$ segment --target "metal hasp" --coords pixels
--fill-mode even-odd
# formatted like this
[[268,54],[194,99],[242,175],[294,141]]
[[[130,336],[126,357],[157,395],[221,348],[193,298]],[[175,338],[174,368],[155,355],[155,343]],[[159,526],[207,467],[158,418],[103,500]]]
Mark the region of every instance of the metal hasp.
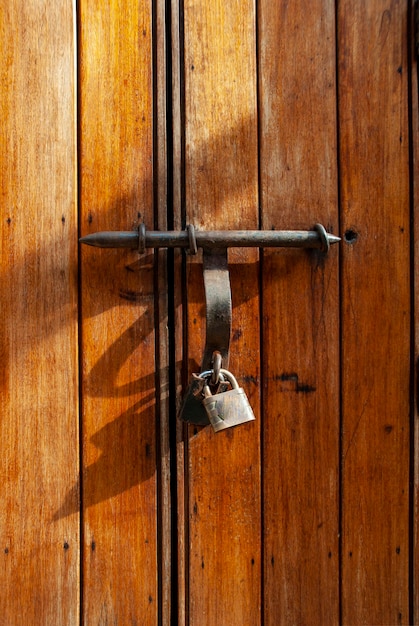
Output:
[[[183,231],[147,231],[142,223],[136,231],[113,231],[94,233],[81,238],[79,242],[93,246],[108,248],[125,248],[136,249],[143,254],[147,248],[170,248],[179,247],[187,249],[191,254],[196,254],[198,248],[203,248],[203,273],[206,303],[206,341],[201,366],[201,372],[215,368],[214,361],[215,355],[221,355],[221,361],[217,367],[229,368],[229,349],[232,319],[232,304],[227,252],[229,247],[289,247],[319,249],[327,255],[331,245],[339,242],[340,238],[327,232],[321,224],[316,224],[313,231],[196,231],[191,224]],[[189,422],[202,425],[209,423],[202,404],[188,393],[183,412]]]
[[203,249],[203,269],[206,300],[206,343],[200,371],[211,369],[214,352],[219,351],[222,357],[222,367],[228,368],[232,312],[230,281],[227,260],[227,248],[232,247],[290,247],[319,249],[327,254],[331,245],[339,242],[340,238],[327,232],[321,224],[316,224],[312,231],[238,230],[214,231],[198,231],[191,224],[183,231],[147,231],[144,224],[134,231],[105,231],[91,234],[80,238],[81,243],[97,247],[110,248],[125,248],[136,249],[141,253],[150,248],[171,248],[178,247],[187,249],[191,254],[196,254],[198,247]]
[[220,352],[222,367],[227,368],[229,361],[229,349],[232,319],[232,303],[230,281],[227,256],[227,248],[223,249],[204,249],[203,256],[203,272],[206,306],[206,341],[201,366],[201,372],[214,368],[214,353]]

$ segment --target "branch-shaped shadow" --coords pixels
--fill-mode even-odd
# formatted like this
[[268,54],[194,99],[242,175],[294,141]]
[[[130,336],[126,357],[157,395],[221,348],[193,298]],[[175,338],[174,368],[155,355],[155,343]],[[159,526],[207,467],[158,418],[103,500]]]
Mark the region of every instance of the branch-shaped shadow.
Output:
[[[151,391],[148,395],[114,420],[107,424],[92,436],[90,440],[101,452],[97,461],[84,468],[82,474],[83,490],[80,489],[80,476],[78,481],[68,493],[60,509],[54,515],[54,521],[72,514],[80,510],[80,504],[85,508],[106,500],[136,486],[152,477],[156,470],[155,429],[154,391]],[[153,382],[149,379],[147,383],[153,389]],[[83,495],[83,502],[79,503],[81,491]]]

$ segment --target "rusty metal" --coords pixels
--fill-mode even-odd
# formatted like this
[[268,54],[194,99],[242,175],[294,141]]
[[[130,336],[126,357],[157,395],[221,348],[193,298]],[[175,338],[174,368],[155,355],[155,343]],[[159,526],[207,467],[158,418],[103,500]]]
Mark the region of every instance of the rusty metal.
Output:
[[[198,247],[203,249],[203,271],[206,305],[206,341],[201,366],[201,372],[212,374],[208,385],[207,394],[210,385],[217,388],[219,397],[225,392],[227,383],[223,378],[229,363],[229,351],[232,317],[232,301],[227,256],[229,247],[277,247],[315,248],[327,255],[331,245],[339,242],[340,238],[327,232],[322,224],[316,224],[313,231],[251,231],[247,230],[223,231],[197,231],[192,224],[183,231],[147,231],[143,223],[136,231],[116,231],[94,233],[81,238],[79,242],[97,247],[137,249],[141,255],[148,248],[184,248],[191,254],[197,254]],[[202,376],[193,375],[192,380],[187,390],[180,413],[180,418],[191,423],[202,425],[209,424],[208,416],[214,403],[220,402],[208,398],[206,408],[203,403],[202,392],[204,384]],[[219,419],[213,426],[220,429],[240,422],[239,413],[244,408],[243,390],[236,390],[225,397],[226,407],[231,397],[236,403],[236,395],[243,404],[234,405],[236,415],[235,419],[229,418],[228,424]],[[251,408],[246,420],[250,420]]]
[[[229,361],[229,352],[232,318],[232,302],[230,282],[227,258],[227,248],[211,250],[204,248],[203,257],[203,272],[206,307],[206,339],[200,371],[206,373],[211,372],[211,385],[219,386],[221,367],[227,368]],[[181,420],[200,425],[208,425],[208,417],[202,402],[202,398],[197,397],[197,391],[200,383],[193,379],[186,393],[179,416]],[[200,373],[199,378],[204,376]]]
[[204,385],[204,397],[202,404],[207,414],[209,420],[215,432],[256,420],[244,390],[240,388],[236,379],[229,371],[221,368],[220,373],[224,375],[231,384],[232,388],[231,390],[213,395],[208,384]]
[[194,226],[192,224],[188,225],[186,231],[187,229],[189,240],[189,253],[192,255],[196,255],[198,250]]
[[208,416],[202,403],[204,396],[203,389],[206,384],[210,385],[212,393],[216,394],[226,392],[230,387],[230,383],[225,379],[220,370],[219,379],[215,385],[212,385],[211,380],[213,376],[213,370],[209,370],[198,374],[193,373],[184,395],[179,414],[179,419],[186,422],[204,426],[209,424]]
[[91,246],[107,248],[126,248],[137,249],[141,252],[148,248],[171,248],[178,247],[188,249],[192,254],[196,253],[197,248],[210,249],[217,249],[233,247],[277,247],[316,248],[327,252],[330,246],[340,241],[339,237],[327,232],[322,225],[316,224],[315,229],[310,231],[278,230],[236,230],[214,231],[197,231],[191,224],[185,231],[156,231],[146,230],[142,223],[138,229],[133,231],[106,231],[90,234],[81,238],[80,242]]
[[203,257],[203,272],[206,306],[206,342],[201,367],[201,372],[212,368],[214,352],[218,351],[221,355],[222,366],[227,369],[229,361],[229,351],[232,317],[232,303],[229,273],[227,258],[227,249],[215,250],[204,250]]
[[212,359],[212,364],[213,372],[211,378],[211,385],[215,385],[219,382],[220,378],[220,373],[222,366],[222,357],[221,353],[217,350],[213,352]]

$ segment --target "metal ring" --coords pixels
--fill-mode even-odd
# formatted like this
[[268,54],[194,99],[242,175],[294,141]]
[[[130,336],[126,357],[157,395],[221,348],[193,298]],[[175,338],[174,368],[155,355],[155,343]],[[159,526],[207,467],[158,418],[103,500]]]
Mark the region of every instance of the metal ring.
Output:
[[330,247],[330,243],[327,232],[323,225],[319,223],[314,225],[314,229],[318,232],[321,243],[321,251],[325,254],[329,253]]
[[190,225],[187,225],[186,229],[188,233],[189,241],[189,246],[188,253],[192,255],[196,255],[197,253],[197,245],[194,226],[192,224],[188,224]]
[[146,228],[144,223],[140,223],[138,227],[138,233],[139,237],[138,246],[138,253],[140,254],[144,254],[146,245]]
[[218,351],[214,351],[212,357],[213,373],[211,379],[211,384],[215,385],[218,384],[220,377],[220,372],[222,365],[222,356],[220,352]]
[[[204,379],[212,377],[214,373],[214,370],[212,369],[208,370],[204,370],[206,371],[200,373],[199,376],[199,378],[203,378]],[[219,381],[220,379],[223,383],[226,379],[222,371],[220,371],[219,376]]]

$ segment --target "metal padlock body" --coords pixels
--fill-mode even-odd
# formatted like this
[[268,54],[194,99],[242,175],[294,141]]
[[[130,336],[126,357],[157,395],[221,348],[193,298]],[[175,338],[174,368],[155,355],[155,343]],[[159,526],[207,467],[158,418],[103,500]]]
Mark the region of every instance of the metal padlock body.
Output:
[[215,432],[255,420],[255,417],[244,390],[240,388],[236,379],[228,370],[221,369],[221,373],[229,380],[232,386],[231,390],[212,395],[208,386],[204,387],[205,398],[203,399],[202,404],[206,411],[210,422]]
[[[211,374],[211,370],[200,374],[193,374],[189,385],[184,397],[179,414],[179,419],[186,422],[197,425],[204,426],[209,424],[208,414],[202,404],[204,397],[203,389],[207,382],[205,375]],[[217,392],[225,392],[228,388],[230,386],[228,381],[220,380],[216,387]]]

